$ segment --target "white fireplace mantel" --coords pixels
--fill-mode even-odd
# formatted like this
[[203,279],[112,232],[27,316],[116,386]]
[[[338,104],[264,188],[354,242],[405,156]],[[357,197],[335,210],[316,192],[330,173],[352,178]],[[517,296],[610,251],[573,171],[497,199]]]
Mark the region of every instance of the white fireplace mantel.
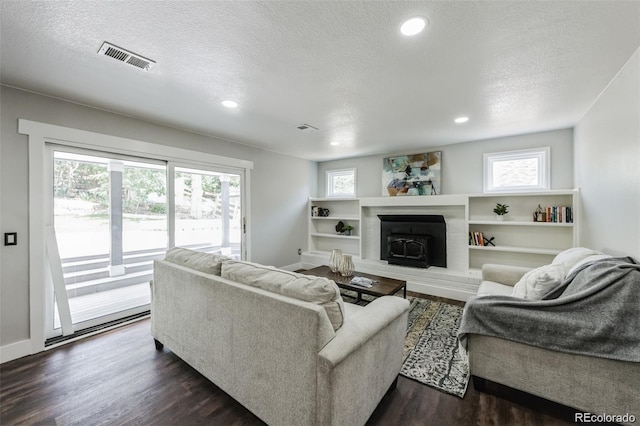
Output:
[[[468,197],[464,195],[440,195],[425,197],[370,197],[355,199],[310,199],[310,210],[312,205],[319,205],[330,210],[328,217],[312,217],[309,224],[310,234],[309,250],[303,253],[301,259],[304,268],[327,264],[330,248],[342,248],[344,252],[352,255],[357,270],[364,273],[369,273],[407,280],[407,290],[459,300],[465,300],[476,294],[480,279],[479,272],[468,270],[468,259],[466,218],[468,209]],[[388,264],[380,259],[380,228],[378,216],[382,214],[434,214],[444,216],[447,227],[447,268],[432,267],[425,269]],[[352,225],[356,228],[356,232],[350,236],[337,235],[333,229],[335,223],[340,220]]]

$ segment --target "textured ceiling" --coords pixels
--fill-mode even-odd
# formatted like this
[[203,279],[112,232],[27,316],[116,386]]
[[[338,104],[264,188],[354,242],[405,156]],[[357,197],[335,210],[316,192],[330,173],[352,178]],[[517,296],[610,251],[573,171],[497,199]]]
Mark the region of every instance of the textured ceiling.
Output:
[[[404,153],[444,144],[569,127],[575,124],[640,45],[640,1],[556,1],[534,2],[506,1],[385,1],[1,1],[0,77],[3,84],[69,100],[298,157],[319,161],[344,157],[384,153]],[[96,53],[105,40],[158,62],[148,73]],[[402,20],[419,14],[429,19],[428,29],[412,39],[401,36],[398,30]],[[219,105],[223,99],[236,99],[240,106],[232,111]],[[294,127],[305,122],[320,130],[300,132]],[[453,118],[463,115],[471,117],[466,124],[454,125]]]

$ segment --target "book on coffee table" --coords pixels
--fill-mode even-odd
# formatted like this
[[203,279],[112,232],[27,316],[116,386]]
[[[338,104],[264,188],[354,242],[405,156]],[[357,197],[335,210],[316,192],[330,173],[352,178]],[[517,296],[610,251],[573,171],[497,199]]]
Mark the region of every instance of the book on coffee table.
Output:
[[359,276],[355,276],[350,282],[351,284],[369,288],[373,286],[373,284],[377,281],[375,281],[371,279]]

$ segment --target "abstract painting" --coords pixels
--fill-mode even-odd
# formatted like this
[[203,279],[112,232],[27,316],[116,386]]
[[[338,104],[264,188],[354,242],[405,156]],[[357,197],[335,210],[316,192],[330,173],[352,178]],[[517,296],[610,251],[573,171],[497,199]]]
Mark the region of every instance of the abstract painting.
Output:
[[399,156],[384,158],[383,162],[382,185],[382,190],[383,196],[406,196],[437,195],[441,195],[441,151],[436,152]]

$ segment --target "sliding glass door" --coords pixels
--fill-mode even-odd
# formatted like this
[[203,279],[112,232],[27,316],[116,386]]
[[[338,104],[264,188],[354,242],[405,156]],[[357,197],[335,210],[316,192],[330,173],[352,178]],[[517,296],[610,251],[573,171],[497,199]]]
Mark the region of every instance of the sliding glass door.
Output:
[[242,176],[238,173],[219,171],[211,171],[200,169],[180,167],[175,167],[175,245],[185,247],[222,254],[238,259],[242,258],[242,229],[243,215],[241,199]]
[[148,311],[150,300],[149,282],[152,278],[154,259],[163,258],[167,247],[178,246],[227,255],[236,259],[245,259],[243,193],[244,171],[218,166],[183,164],[78,149],[64,146],[48,145],[51,160],[52,194],[51,199],[53,247],[48,247],[48,262],[52,265],[46,312],[47,324],[45,333],[47,338],[69,334]]
[[[59,148],[52,148],[53,164],[53,226],[59,259],[49,259],[60,263],[68,306],[74,331],[92,327],[124,317],[147,311],[150,303],[149,281],[152,277],[153,260],[163,256],[167,246],[166,164],[99,153]],[[64,302],[62,295],[56,295],[58,303],[52,308],[53,322],[48,336],[59,334],[61,325],[60,304]]]

